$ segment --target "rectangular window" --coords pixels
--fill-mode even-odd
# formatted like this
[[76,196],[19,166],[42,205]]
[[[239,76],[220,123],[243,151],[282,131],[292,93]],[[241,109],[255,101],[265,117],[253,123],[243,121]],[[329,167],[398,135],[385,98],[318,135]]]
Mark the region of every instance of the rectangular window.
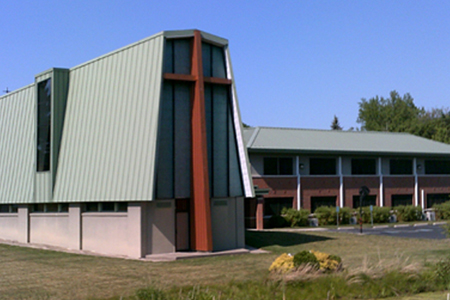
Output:
[[278,158],[269,157],[265,157],[264,160],[264,175],[278,175]]
[[425,174],[433,175],[449,175],[450,173],[450,160],[426,160],[425,163]]
[[311,212],[315,212],[315,210],[319,207],[323,206],[328,207],[336,207],[337,197],[335,196],[318,196],[316,197],[311,197]]
[[450,201],[450,194],[446,193],[441,193],[443,194],[427,194],[427,208],[429,208],[433,207],[433,205],[437,204],[441,204]]
[[291,198],[265,198],[264,201],[264,216],[266,216],[281,215],[283,208],[292,208],[293,200],[293,198],[289,197]]
[[17,213],[18,211],[18,206],[13,204],[1,204],[0,207],[0,213]]
[[281,158],[273,157],[266,157],[263,159],[264,163],[264,175],[293,175],[293,159],[290,157],[279,157]]
[[411,159],[390,159],[390,174],[393,175],[409,175],[413,174],[413,163]]
[[84,212],[127,212],[128,204],[128,202],[89,202],[84,204]]
[[332,158],[310,158],[309,162],[310,164],[310,175],[336,175],[336,159]]
[[[362,207],[366,207],[372,205],[372,206],[376,206],[376,195],[369,195],[365,197],[362,203]],[[360,207],[360,197],[359,195],[355,195],[354,197],[353,195],[353,208],[355,209]]]
[[37,108],[37,159],[36,164],[38,172],[46,171],[50,170],[51,139],[51,80],[50,78],[38,83],[37,87],[38,91]]
[[392,195],[391,200],[392,198],[392,207],[394,207],[402,205],[412,205],[413,194],[405,194],[403,195]]
[[376,175],[376,160],[374,159],[352,159],[351,162],[352,171],[352,175]]
[[45,204],[33,204],[31,207],[31,212],[44,213],[67,213],[69,205],[66,203],[49,203]]

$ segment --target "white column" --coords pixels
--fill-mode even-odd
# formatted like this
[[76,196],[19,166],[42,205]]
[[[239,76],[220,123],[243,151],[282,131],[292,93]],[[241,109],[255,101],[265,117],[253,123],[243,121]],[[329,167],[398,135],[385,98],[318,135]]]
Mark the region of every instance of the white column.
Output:
[[339,156],[339,164],[338,169],[339,167],[340,186],[339,194],[340,202],[340,207],[344,207],[344,188],[343,179],[342,162],[342,158],[343,157]]
[[297,184],[297,210],[300,210],[301,208],[301,182],[300,177],[299,160],[299,156],[296,156],[296,166]]
[[415,206],[418,206],[419,204],[419,189],[418,182],[417,165],[417,160],[415,157],[413,160],[413,172],[415,180],[414,194],[415,202]]
[[423,188],[421,191],[421,200],[422,212],[425,208],[424,203],[425,196]]
[[379,175],[380,185],[379,189],[380,199],[380,207],[383,207],[384,205],[384,194],[383,181],[382,164],[382,159],[380,156],[378,160],[379,168]]

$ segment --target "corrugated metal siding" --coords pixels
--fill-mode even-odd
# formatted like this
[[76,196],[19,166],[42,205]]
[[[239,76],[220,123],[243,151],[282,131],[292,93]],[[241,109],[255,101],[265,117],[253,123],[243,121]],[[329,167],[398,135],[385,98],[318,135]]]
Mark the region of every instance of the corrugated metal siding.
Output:
[[54,201],[145,200],[153,200],[153,188],[157,129],[161,84],[163,37],[159,35],[71,70],[69,92],[57,174],[55,186]]
[[51,201],[52,197],[52,175],[50,171],[46,172],[40,172],[36,173],[35,197],[36,202],[40,202],[42,203]]
[[35,93],[34,84],[0,98],[0,170],[1,174],[0,187],[0,203],[29,203],[33,201],[33,193],[35,169],[35,158],[36,154],[35,145]]

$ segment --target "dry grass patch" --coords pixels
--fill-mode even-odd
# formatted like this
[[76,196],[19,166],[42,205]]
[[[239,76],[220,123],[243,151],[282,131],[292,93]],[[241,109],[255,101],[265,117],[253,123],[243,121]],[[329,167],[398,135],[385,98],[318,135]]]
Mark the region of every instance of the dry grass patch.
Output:
[[166,263],[156,263],[141,261],[79,255],[11,246],[0,245],[0,299],[105,299],[116,297],[133,295],[138,289],[150,286],[160,287],[164,290],[177,290],[184,287],[190,289],[195,286],[235,289],[239,286],[248,286],[253,288],[267,282],[268,269],[274,259],[282,253],[296,253],[300,251],[313,249],[338,255],[342,258],[345,269],[376,270],[379,262],[386,266],[399,263],[399,257],[404,257],[405,266],[440,260],[450,254],[450,242],[406,239],[377,236],[361,236],[337,232],[279,233],[273,231],[269,233],[263,232],[247,232],[247,240],[250,245],[264,248],[273,252],[269,254],[227,256],[192,259]]

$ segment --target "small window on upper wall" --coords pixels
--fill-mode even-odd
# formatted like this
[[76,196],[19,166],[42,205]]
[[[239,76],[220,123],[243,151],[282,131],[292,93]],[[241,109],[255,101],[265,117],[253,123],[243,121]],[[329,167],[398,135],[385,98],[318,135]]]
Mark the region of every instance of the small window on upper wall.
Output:
[[352,175],[376,175],[376,160],[374,159],[352,159],[351,162],[352,171]]
[[164,54],[164,63],[163,67],[164,69],[164,73],[187,74],[191,73],[191,39],[167,39],[165,43]]
[[265,157],[264,160],[264,175],[293,175],[293,159],[289,157],[279,157],[281,158],[273,157]]
[[334,158],[310,158],[309,163],[310,161],[310,175],[336,175],[336,159]]
[[436,175],[446,175],[450,174],[450,160],[426,160],[425,163],[425,174]]
[[212,44],[202,43],[203,75],[206,77],[227,78],[227,77],[224,48],[213,45]]
[[413,163],[411,159],[390,159],[390,174],[393,175],[409,175],[413,174]]

